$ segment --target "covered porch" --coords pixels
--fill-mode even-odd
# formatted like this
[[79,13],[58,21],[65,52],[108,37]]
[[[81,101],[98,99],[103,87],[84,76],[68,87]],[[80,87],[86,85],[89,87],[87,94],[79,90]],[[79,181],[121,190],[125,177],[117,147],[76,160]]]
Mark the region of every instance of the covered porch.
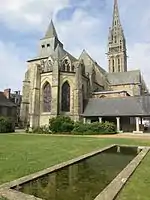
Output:
[[137,97],[128,97],[112,98],[108,98],[96,99],[94,98],[90,99],[88,103],[82,116],[84,121],[90,123],[98,121],[101,123],[106,121],[113,122],[116,124],[117,132],[124,132],[143,133],[144,131],[144,121],[145,117],[150,119],[150,96],[139,96]]
[[112,123],[116,124],[116,128],[118,133],[127,132],[139,133],[143,133],[144,131],[143,117],[138,117],[140,116],[136,117],[120,116],[119,117],[113,116],[112,117],[108,116],[102,116],[98,117],[84,117],[83,119],[85,124],[86,123],[100,122],[100,123],[108,121],[109,122],[114,122]]

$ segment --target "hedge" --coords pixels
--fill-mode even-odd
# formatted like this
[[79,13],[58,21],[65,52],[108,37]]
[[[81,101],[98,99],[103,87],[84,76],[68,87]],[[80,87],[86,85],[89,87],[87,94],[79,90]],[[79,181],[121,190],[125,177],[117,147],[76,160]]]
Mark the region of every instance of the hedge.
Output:
[[75,134],[99,134],[116,133],[116,127],[114,123],[109,122],[105,122],[99,123],[100,122],[89,123],[91,124],[87,123],[83,124],[82,122],[76,122],[74,125],[74,129],[71,131]]
[[72,121],[69,117],[59,116],[55,118],[51,118],[49,121],[49,125],[47,126],[43,126],[33,129],[34,134],[35,133],[44,134],[54,133],[55,134],[72,134],[85,135],[90,135],[95,134],[93,135],[100,134],[113,134],[117,133],[115,124],[110,122],[104,122],[100,123],[98,122],[90,123],[77,122]]
[[10,118],[2,117],[0,117],[0,133],[10,133],[15,131],[15,128],[14,124]]

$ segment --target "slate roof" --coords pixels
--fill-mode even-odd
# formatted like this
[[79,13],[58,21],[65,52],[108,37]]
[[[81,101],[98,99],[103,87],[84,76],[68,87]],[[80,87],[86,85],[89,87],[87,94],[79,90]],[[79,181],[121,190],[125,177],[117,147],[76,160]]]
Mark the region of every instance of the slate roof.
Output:
[[96,116],[150,116],[150,96],[141,96],[137,97],[128,97],[110,98],[94,99],[89,99],[88,103],[83,114],[83,116],[89,117]]
[[115,73],[108,73],[107,76],[108,80],[112,86],[113,85],[125,84],[140,83],[141,81],[141,75],[140,70],[134,70],[132,71],[123,72]]
[[3,92],[0,92],[0,106],[7,107],[16,107],[16,105],[10,100],[6,98]]
[[[89,55],[85,49],[84,49],[81,54],[79,58],[80,59],[78,60],[83,59],[84,55],[90,59],[97,67],[97,68],[102,74],[106,74],[106,72],[103,68],[99,66],[97,62]],[[86,72],[91,72],[89,71],[93,68],[90,67],[89,69],[86,67],[86,71],[87,70],[90,70]]]

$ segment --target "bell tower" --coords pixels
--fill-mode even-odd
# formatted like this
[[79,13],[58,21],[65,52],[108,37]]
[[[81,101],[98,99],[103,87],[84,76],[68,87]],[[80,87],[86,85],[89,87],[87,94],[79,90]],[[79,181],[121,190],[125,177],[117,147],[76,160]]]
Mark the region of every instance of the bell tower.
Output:
[[108,51],[107,56],[108,54],[108,59],[109,73],[118,72],[126,72],[127,70],[127,59],[126,46],[126,42],[122,26],[121,25],[119,14],[118,4],[117,0],[114,0],[114,7],[113,16],[112,25],[109,29],[108,44]]

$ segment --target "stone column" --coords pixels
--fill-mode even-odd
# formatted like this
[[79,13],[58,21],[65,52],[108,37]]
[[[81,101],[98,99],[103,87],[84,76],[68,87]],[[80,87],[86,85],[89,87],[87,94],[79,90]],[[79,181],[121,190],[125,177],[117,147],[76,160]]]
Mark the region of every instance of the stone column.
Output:
[[139,132],[140,131],[139,122],[140,118],[138,117],[136,117],[136,132]]
[[102,123],[102,117],[99,117],[99,123]]
[[120,132],[120,117],[116,117],[117,123],[117,132]]
[[140,127],[139,124],[140,118],[138,117],[134,118],[136,119],[136,131],[133,131],[133,133],[143,133],[143,131],[140,131]]
[[83,122],[85,125],[86,122],[86,118],[83,118]]

